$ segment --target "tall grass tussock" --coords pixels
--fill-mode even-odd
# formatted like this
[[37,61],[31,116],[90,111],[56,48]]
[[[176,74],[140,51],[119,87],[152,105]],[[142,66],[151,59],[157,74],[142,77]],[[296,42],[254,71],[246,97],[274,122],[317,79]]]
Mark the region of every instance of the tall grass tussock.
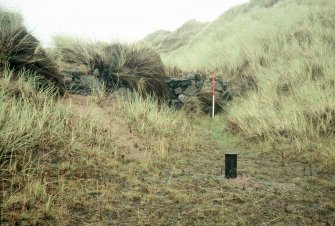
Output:
[[7,67],[17,72],[23,69],[30,70],[42,78],[44,82],[44,86],[50,84],[58,88],[61,95],[65,92],[61,74],[58,69],[58,67],[50,58],[42,47],[39,41],[31,34],[27,30],[24,26],[21,16],[17,13],[9,11],[1,6],[0,9],[0,68],[3,69]]
[[105,83],[108,88],[113,87],[127,87],[139,93],[143,96],[152,95],[159,97],[160,99],[164,99],[169,95],[165,81],[167,77],[164,66],[158,53],[151,49],[139,44],[104,43],[100,42],[96,42],[61,36],[54,36],[55,48],[55,54],[65,63],[86,65],[89,69],[91,73],[98,69],[101,78]]

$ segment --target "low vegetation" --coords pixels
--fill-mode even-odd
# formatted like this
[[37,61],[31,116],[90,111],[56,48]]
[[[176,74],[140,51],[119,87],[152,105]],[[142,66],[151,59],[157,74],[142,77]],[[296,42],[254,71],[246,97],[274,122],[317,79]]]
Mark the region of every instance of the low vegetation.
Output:
[[[214,22],[204,25],[194,23],[189,30],[187,25],[163,40],[184,40],[169,47],[169,42],[161,42],[152,34],[149,40],[156,40],[151,45],[161,52],[163,58],[144,44],[129,44],[93,42],[58,36],[55,40],[55,48],[46,53],[35,38],[24,28],[19,15],[0,8],[0,193],[0,225],[258,225],[331,225],[335,224],[334,140],[335,105],[334,98],[334,3],[327,1],[254,0],[225,13]],[[174,111],[163,102],[167,94],[162,85],[168,74],[181,74],[185,71],[198,69],[204,71],[213,71],[229,80],[230,91],[234,94],[234,101],[229,104],[221,103],[226,113],[218,115],[213,119],[193,112],[194,106],[204,108],[197,98],[181,111]],[[91,87],[92,96],[68,95],[59,96],[63,91],[60,71],[70,67],[76,67],[88,73],[93,73],[103,82]],[[223,178],[224,152],[239,151],[238,179],[230,180]],[[120,86],[126,86],[137,92],[121,94],[105,91]],[[200,95],[210,103],[210,91]],[[185,37],[190,33],[194,38]]]

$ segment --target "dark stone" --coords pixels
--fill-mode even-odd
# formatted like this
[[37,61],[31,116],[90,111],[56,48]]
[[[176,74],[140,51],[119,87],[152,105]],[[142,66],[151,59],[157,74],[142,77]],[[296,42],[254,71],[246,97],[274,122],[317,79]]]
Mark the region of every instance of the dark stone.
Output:
[[226,101],[231,101],[233,99],[231,95],[228,91],[224,91],[223,95],[223,99]]
[[186,87],[192,84],[191,80],[183,79],[185,80],[180,80],[180,86],[182,87]]
[[214,88],[216,92],[217,91],[221,93],[223,93],[224,89],[224,87],[221,82],[222,81],[216,81],[215,84]]
[[186,78],[189,80],[195,80],[195,75],[191,73],[190,73],[186,75]]
[[97,86],[101,85],[100,82],[96,77],[92,76],[81,76],[80,81],[80,83],[84,86],[88,87],[90,89],[95,86]]
[[174,89],[180,87],[184,88],[192,84],[192,81],[187,79],[171,79],[167,81],[167,83],[169,87]]
[[91,94],[91,90],[90,88],[86,86],[81,84],[78,84],[74,83],[76,84],[71,84],[70,87],[69,91],[71,94],[75,94],[86,95],[84,96]]
[[183,103],[185,103],[188,97],[186,95],[182,94],[180,94],[179,96],[178,94],[178,99]]
[[195,83],[195,87],[199,89],[201,89],[204,85],[204,81],[200,81],[202,80],[198,81]]
[[130,97],[132,93],[130,89],[128,88],[122,88],[124,87],[117,89],[114,93],[114,95],[119,96],[126,97]]
[[180,110],[182,107],[182,102],[179,100],[170,100],[169,102],[169,106],[175,108],[176,110]]
[[175,94],[174,89],[170,88],[169,89],[169,99],[177,99],[177,96]]
[[201,75],[199,74],[195,74],[195,80],[197,81],[201,81],[202,79]]
[[225,80],[221,80],[223,87],[224,91],[227,91],[228,86],[228,82]]
[[78,69],[74,68],[70,68],[68,69],[63,69],[63,70],[62,72],[67,75],[69,75],[73,77],[79,77],[84,74]]
[[179,80],[173,79],[169,79],[167,82],[167,83],[169,87],[174,89],[175,88],[179,87],[177,86],[179,82]]
[[183,91],[181,87],[177,87],[179,88],[175,88],[174,91],[175,95],[178,95],[183,93]]
[[100,73],[98,68],[96,68],[93,72],[93,76],[98,77],[100,77]]
[[194,93],[198,90],[196,86],[195,85],[191,85],[189,86],[185,89],[184,94],[188,95],[189,96],[193,94],[196,94]]

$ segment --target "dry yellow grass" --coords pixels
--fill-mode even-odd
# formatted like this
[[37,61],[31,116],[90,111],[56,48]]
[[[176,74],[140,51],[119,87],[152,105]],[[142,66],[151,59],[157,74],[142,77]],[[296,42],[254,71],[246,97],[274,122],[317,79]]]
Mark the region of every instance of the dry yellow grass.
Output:
[[[275,76],[278,71],[285,71],[286,62],[279,58],[277,67],[272,58],[273,74],[268,66],[258,66],[257,83],[259,90],[235,102],[231,107],[229,115],[222,115],[212,119],[174,111],[152,98],[142,99],[139,94],[128,97],[107,97],[101,87],[95,87],[94,97],[72,96],[57,100],[55,90],[49,87],[36,92],[39,80],[26,71],[18,72],[19,76],[13,79],[13,71],[6,69],[0,71],[0,225],[282,225],[335,225],[334,163],[332,157],[333,101],[331,91],[333,65],[329,63],[333,58],[333,54],[322,55],[325,60],[312,62],[306,59],[299,61],[295,53],[303,54],[295,43],[294,53],[288,49],[282,52],[283,56],[292,56],[293,61],[286,73]],[[225,151],[239,151],[238,179],[228,181],[222,177]],[[231,68],[231,73],[249,78],[257,64],[243,64]],[[258,2],[268,7],[277,1],[255,1],[240,8],[248,12],[249,7]],[[327,48],[316,49],[307,57],[329,52]],[[244,136],[243,140],[226,132],[226,128]],[[231,20],[236,17],[233,10],[224,17]],[[298,156],[298,161],[288,159],[292,153]],[[263,13],[267,11],[256,4],[256,8]],[[329,38],[334,34],[329,31],[325,37]],[[326,25],[331,20],[325,16]],[[305,1],[311,5],[315,1]],[[259,144],[253,141],[266,141]]]

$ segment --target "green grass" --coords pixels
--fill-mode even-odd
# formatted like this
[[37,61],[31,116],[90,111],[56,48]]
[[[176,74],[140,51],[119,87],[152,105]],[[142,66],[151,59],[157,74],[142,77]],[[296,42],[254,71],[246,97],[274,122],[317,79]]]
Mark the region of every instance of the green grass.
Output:
[[176,30],[172,32],[163,30],[160,30],[146,36],[143,40],[144,43],[154,48],[162,53],[167,53],[172,52],[187,44],[192,40],[193,40],[198,33],[205,29],[208,23],[202,23],[198,21],[194,20],[190,20],[182,25],[181,27]]
[[57,135],[66,128],[66,122],[64,113],[55,107],[55,101],[56,91],[51,88],[38,92],[35,91],[38,81],[38,80],[30,78],[31,86],[22,77],[24,73],[24,77],[32,77],[29,72],[23,72],[19,73],[20,79],[15,79],[12,71],[5,70],[1,72],[1,89],[0,93],[1,101],[0,113],[1,121],[1,156],[3,157],[7,156],[7,154],[15,156],[21,154],[15,152],[28,149],[37,148],[40,146],[52,146],[62,142],[62,138]]
[[335,152],[332,140],[334,136],[335,107],[333,94],[335,77],[334,57],[335,27],[335,5],[333,1],[272,1],[258,0],[236,7],[223,14],[196,35],[194,39],[176,50],[168,53],[163,53],[163,61],[171,67],[175,66],[186,70],[205,69],[209,71],[214,70],[218,76],[222,76],[228,80],[230,92],[235,96],[235,101],[229,106],[227,119],[226,130],[252,142],[268,143],[268,150],[305,161],[320,161],[330,168],[335,160]]
[[162,153],[169,150],[174,151],[193,151],[201,142],[197,138],[199,135],[195,126],[188,120],[186,114],[170,108],[164,104],[159,104],[159,101],[155,98],[144,98],[137,94],[136,94],[128,98],[128,100],[120,99],[119,100],[121,108],[120,109],[126,120],[128,121],[130,128],[136,131],[141,138],[149,140],[148,145],[154,144],[158,141],[158,148]]
[[[1,193],[2,198],[1,205],[1,209],[2,219],[9,219],[9,214],[15,210],[31,208],[35,209],[34,215],[49,214],[49,210],[53,197],[51,194],[47,194],[45,186],[37,175],[44,170],[39,167],[39,159],[51,150],[57,149],[64,146],[67,140],[67,133],[63,132],[68,130],[69,122],[69,112],[57,105],[55,99],[56,93],[54,89],[49,89],[36,92],[36,79],[33,79],[29,72],[23,72],[19,73],[20,78],[14,78],[13,71],[5,70],[0,73],[1,86],[0,84],[0,141],[1,182],[2,186]],[[28,83],[23,77],[29,77]]]

